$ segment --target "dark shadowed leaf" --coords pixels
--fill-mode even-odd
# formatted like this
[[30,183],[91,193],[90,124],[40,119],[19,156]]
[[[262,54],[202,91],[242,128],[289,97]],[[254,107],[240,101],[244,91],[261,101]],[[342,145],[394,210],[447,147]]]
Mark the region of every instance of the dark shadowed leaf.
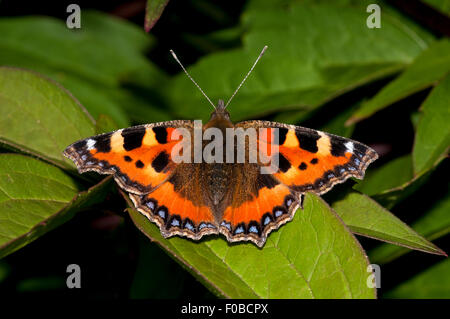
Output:
[[[289,6],[289,11],[284,7],[265,9],[255,5],[243,14],[243,24],[246,30],[243,48],[212,54],[203,58],[189,69],[192,75],[216,104],[218,99],[227,99],[232,93],[249,69],[264,45],[268,45],[269,49],[232,103],[229,109],[234,119],[239,119],[255,117],[281,110],[312,110],[334,97],[355,87],[397,72],[412,62],[415,57],[427,48],[427,41],[418,34],[411,38],[411,30],[399,20],[390,18],[386,12],[382,31],[368,28],[365,23],[367,13],[359,7],[348,7],[344,10],[339,6],[327,4],[311,5],[296,3]],[[183,73],[174,79],[167,92],[172,110],[184,117],[193,118],[206,118],[211,109],[204,97],[198,92]],[[179,57],[183,61],[183,54],[178,52]]]
[[350,230],[356,234],[388,242],[394,244],[434,254],[445,255],[443,251],[421,236],[391,213],[367,196],[356,192],[349,192],[346,196],[332,204],[333,209],[338,213]]
[[145,236],[139,236],[139,257],[134,277],[130,289],[130,299],[161,299],[172,298],[180,293],[185,283],[184,280],[188,275],[184,271],[180,271],[180,267],[172,258],[168,257],[166,252],[157,245],[149,242]]
[[446,15],[450,17],[450,1],[446,0],[422,0],[422,2],[425,2],[436,10],[437,10]]
[[450,275],[449,277],[450,269],[450,259],[448,259],[442,261],[427,269],[421,273],[402,283],[390,291],[386,292],[385,297],[390,298],[399,298],[426,299],[430,298],[441,299],[446,299],[450,298]]
[[387,163],[381,167],[375,170],[369,170],[363,180],[359,181],[353,188],[367,195],[371,196],[400,186],[412,180],[413,176],[412,160],[411,155],[406,155],[395,159]]
[[0,154],[0,258],[5,256],[33,241],[47,232],[72,218],[76,212],[103,199],[108,182],[103,182],[85,192],[77,193],[81,190],[74,180],[57,167],[51,165],[30,157],[16,154]]
[[100,134],[114,131],[120,129],[120,128],[109,115],[101,114],[98,118],[96,122],[95,130],[95,134]]
[[366,284],[368,261],[359,244],[337,216],[321,198],[315,195],[307,195],[304,204],[304,210],[298,210],[294,219],[279,230],[271,234],[262,250],[249,243],[228,244],[224,238],[211,237],[198,243],[179,237],[164,239],[156,225],[148,221],[146,217],[131,208],[129,212],[136,225],[152,240],[156,242],[217,295],[232,298],[374,298],[376,292]]
[[412,194],[422,186],[427,180],[435,167],[432,169],[416,176],[413,175],[412,160],[411,155],[405,155],[389,162],[383,166],[373,171],[369,171],[364,180],[358,182],[353,188],[373,197],[378,202],[383,206],[389,209],[393,207],[400,202]]
[[[167,76],[149,61],[143,54],[152,44],[152,38],[141,29],[133,24],[107,14],[83,9],[81,29],[69,30],[63,21],[48,17],[40,17],[30,16],[24,17],[4,18],[0,19],[0,32],[2,39],[0,46],[0,65],[16,66],[31,69],[46,75],[63,85],[73,93],[91,113],[95,118],[101,114],[108,114],[122,127],[129,126],[130,117],[134,116],[133,112],[124,111],[125,107],[132,108],[131,101],[127,99],[118,101],[112,96],[114,92],[128,92],[122,84],[138,85],[146,90],[153,89],[157,90],[167,80]],[[149,102],[144,106],[148,108],[155,108],[154,104]]]
[[447,75],[440,83],[430,94],[424,103],[421,107],[422,114],[417,127],[413,150],[413,164],[415,174],[420,174],[432,168],[443,159],[447,155],[450,145],[450,75]]
[[[447,195],[433,205],[431,209],[411,225],[411,226],[415,231],[431,241],[442,237],[450,233],[450,195],[448,192]],[[409,250],[396,246],[383,244],[369,252],[370,260],[375,263],[384,264],[393,260],[410,251]]]
[[163,12],[164,9],[169,1],[170,0],[147,0],[145,19],[145,31],[148,32],[151,30],[158,20]]
[[370,100],[363,104],[349,119],[348,123],[354,123],[370,116],[376,112],[408,96],[433,85],[444,77],[450,70],[450,42],[447,39],[434,43],[425,51],[398,77],[386,86]]
[[94,134],[94,122],[87,112],[71,94],[59,85],[33,72],[14,68],[0,67],[0,74],[0,120],[0,143],[4,143],[26,152],[36,155],[61,166],[67,167],[72,163],[63,157],[62,152],[67,146],[77,140]]

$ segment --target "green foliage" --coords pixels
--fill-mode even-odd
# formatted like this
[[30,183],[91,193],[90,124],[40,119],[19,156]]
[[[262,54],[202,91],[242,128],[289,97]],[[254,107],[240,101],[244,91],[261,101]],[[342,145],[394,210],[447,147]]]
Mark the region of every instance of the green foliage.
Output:
[[387,85],[375,96],[370,100],[365,103],[354,113],[348,122],[355,122],[365,118],[403,98],[433,85],[438,81],[445,77],[450,67],[450,42],[446,39],[433,44],[419,56],[414,61],[408,69],[393,81]]
[[[165,82],[167,76],[143,56],[143,52],[152,45],[152,39],[132,25],[103,13],[83,11],[83,28],[79,30],[69,30],[63,21],[45,17],[33,17],[5,18],[0,21],[0,34],[2,34],[0,64],[28,68],[40,72],[59,82],[73,93],[96,119],[102,113],[110,115],[122,128],[130,125],[130,118],[138,121],[147,120],[165,120],[169,118],[163,110],[159,110],[148,100],[138,107],[134,107],[139,99],[138,95],[130,94],[135,87],[139,88],[154,89]],[[142,114],[146,114],[146,118],[142,118]]]
[[450,1],[448,0],[423,0],[423,1],[435,9],[439,11],[448,16],[450,16]]
[[[364,23],[366,14],[358,8],[349,7],[344,10],[337,6],[321,4],[312,6],[296,4],[286,10],[280,7],[266,9],[255,5],[246,11],[242,24],[246,30],[243,47],[227,51],[209,55],[190,68],[191,74],[209,95],[213,101],[230,97],[240,80],[254,60],[264,44],[269,44],[269,49],[261,62],[252,74],[252,79],[241,90],[232,103],[240,108],[229,107],[234,120],[253,117],[288,109],[302,110],[304,114],[323,104],[337,95],[356,87],[397,72],[409,64],[427,45],[427,40],[420,37],[410,38],[409,28],[400,21],[386,20],[382,31],[368,29]],[[172,79],[168,94],[171,108],[181,116],[193,118],[206,118],[207,110],[204,98],[199,92],[193,92],[191,84],[183,74]]]
[[93,120],[80,104],[64,89],[56,83],[50,81],[35,73],[19,69],[3,67],[0,70],[0,100],[2,108],[2,116],[0,120],[0,142],[5,143],[18,149],[56,163],[58,165],[67,167],[74,164],[63,157],[61,151],[67,146],[77,140],[95,133]]
[[[412,224],[412,228],[418,233],[423,234],[423,236],[429,240],[434,240],[444,236],[450,232],[450,214],[447,213],[450,211],[450,197],[448,193],[445,197],[438,201],[420,218]],[[401,247],[392,245],[381,245],[370,252],[370,260],[375,263],[385,264],[401,256],[409,251]]]
[[169,1],[170,0],[147,0],[146,12],[145,21],[145,30],[148,32],[155,24],[161,15],[165,7]]
[[342,200],[338,200],[333,203],[333,208],[340,216],[346,225],[350,228],[353,233],[388,242],[393,244],[440,255],[446,254],[444,252],[421,236],[388,211],[367,196],[355,192],[351,192],[345,196]]
[[[182,238],[163,238],[157,226],[133,209],[126,194],[125,201],[111,191],[111,178],[99,182],[94,175],[78,175],[72,163],[61,156],[64,148],[79,139],[133,124],[180,118],[205,119],[211,110],[207,102],[182,72],[170,77],[163,70],[163,63],[152,62],[145,56],[157,41],[141,28],[103,13],[82,11],[82,30],[68,30],[63,21],[47,17],[0,18],[0,201],[0,257],[6,256],[65,223],[85,209],[106,210],[106,195],[123,203],[108,209],[118,213],[128,206],[128,216],[140,230],[216,296],[231,298],[376,298],[376,289],[367,287],[368,265],[373,262],[386,265],[412,249],[442,256],[446,252],[429,241],[448,236],[450,229],[448,192],[435,198],[410,227],[402,221],[410,211],[402,209],[421,191],[448,188],[447,181],[436,184],[432,178],[442,172],[450,141],[449,123],[450,119],[450,49],[448,40],[437,40],[427,31],[383,2],[382,29],[368,29],[365,23],[367,1],[255,1],[245,4],[240,22],[205,35],[191,34],[184,37],[207,51],[188,70],[213,101],[229,98],[264,45],[270,46],[265,55],[229,107],[233,120],[262,117],[299,124],[306,121],[316,128],[351,138],[372,122],[371,141],[377,141],[378,133],[388,128],[390,111],[405,131],[405,121],[411,133],[404,150],[382,155],[379,162],[369,168],[365,179],[353,185],[350,181],[331,192],[329,204],[315,194],[307,194],[303,209],[298,210],[293,220],[272,233],[262,249],[250,243],[229,244],[223,237],[210,237],[197,242]],[[447,297],[450,284],[439,279],[448,277],[449,261],[443,261],[385,293],[383,297]],[[140,261],[130,296],[137,297],[145,284],[171,277],[177,288],[185,274],[162,274],[170,262],[154,249],[147,257],[162,260]],[[147,1],[146,29],[155,23],[168,1]],[[366,253],[354,234],[385,242]],[[0,264],[0,282],[10,274],[7,262]],[[405,98],[413,102],[414,110],[399,110]],[[50,276],[49,289],[58,289],[60,281]],[[23,283],[23,291],[39,285],[33,280]],[[160,294],[171,297],[166,287]],[[176,52],[182,61],[186,52]],[[428,94],[423,100],[414,93]],[[145,277],[144,272],[152,274],[156,279]],[[363,87],[376,91],[368,94]],[[146,251],[141,245],[142,257]]]
[[[316,195],[307,195],[304,204],[304,210],[298,213],[292,221],[270,236],[264,248],[260,249],[251,244],[236,244],[230,245],[222,238],[209,239],[199,243],[179,238],[164,239],[161,235],[158,227],[151,223],[141,214],[133,210],[129,211],[137,227],[181,262],[213,291],[223,297],[242,298],[374,298],[376,293],[373,288],[368,288],[366,284],[368,261],[361,247],[330,207]],[[330,290],[329,282],[333,282],[333,288]]]
[[392,298],[427,298],[446,299],[450,298],[450,278],[448,274],[450,270],[450,260],[447,259],[430,268],[407,281],[396,287],[387,294],[387,297]]
[[59,168],[33,158],[17,154],[0,154],[0,240],[0,257],[7,255],[38,238],[50,230],[60,225],[73,217],[76,212],[103,200],[107,183],[103,182],[81,193],[81,187],[69,176]]
[[422,114],[419,120],[412,156],[413,156],[414,172],[418,174],[429,169],[434,166],[436,162],[441,160],[447,156],[450,143],[450,128],[448,120],[450,119],[450,98],[449,94],[450,90],[450,75],[447,75],[433,90],[421,108]]

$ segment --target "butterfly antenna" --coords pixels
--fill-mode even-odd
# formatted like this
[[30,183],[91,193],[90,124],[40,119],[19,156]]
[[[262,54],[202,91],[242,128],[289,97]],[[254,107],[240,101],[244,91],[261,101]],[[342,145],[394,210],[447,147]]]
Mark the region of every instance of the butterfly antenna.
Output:
[[176,60],[186,74],[189,78],[195,85],[205,97],[214,108],[216,108],[216,107],[212,102],[210,99],[204,92],[201,88],[196,82],[190,75],[184,67],[178,58],[173,50],[170,50],[170,52],[175,60]]
[[239,90],[248,77],[251,73],[262,56],[265,52],[268,47],[266,44],[262,50],[258,57],[251,68],[247,74],[241,82],[228,101],[225,106],[225,108],[226,108]]

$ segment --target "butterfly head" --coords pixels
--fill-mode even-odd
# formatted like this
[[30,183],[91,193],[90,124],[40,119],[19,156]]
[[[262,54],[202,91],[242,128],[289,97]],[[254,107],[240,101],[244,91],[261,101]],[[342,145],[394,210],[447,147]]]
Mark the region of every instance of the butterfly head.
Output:
[[215,109],[211,114],[210,118],[210,122],[222,122],[227,123],[228,121],[231,125],[230,115],[226,108],[224,101],[220,99]]
[[233,98],[239,90],[250,74],[253,70],[257,63],[264,53],[268,47],[265,45],[260,54],[247,74],[241,82],[230,98],[226,104],[225,104],[223,100],[219,100],[217,107],[213,104],[209,97],[205,94],[201,88],[186,70],[176,55],[173,50],[169,50],[174,58],[181,67],[188,77],[194,84],[208,101],[215,109],[211,116],[207,127],[214,126],[224,128],[228,127],[232,127],[233,125],[230,119],[230,114],[226,110],[226,108],[230,103]]

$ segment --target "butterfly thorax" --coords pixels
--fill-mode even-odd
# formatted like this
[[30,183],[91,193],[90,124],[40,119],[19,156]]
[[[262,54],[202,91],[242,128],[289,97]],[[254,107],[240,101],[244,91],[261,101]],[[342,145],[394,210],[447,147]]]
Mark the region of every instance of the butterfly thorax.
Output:
[[[204,171],[203,180],[199,182],[204,184],[208,199],[210,201],[210,205],[214,207],[219,216],[223,209],[223,203],[230,185],[232,177],[232,165],[226,162],[224,151],[222,163],[204,163],[202,167]],[[226,128],[234,128],[234,124],[231,122],[229,113],[225,109],[223,101],[219,100],[218,106],[211,115],[210,119],[203,127],[203,131],[210,128],[217,128],[222,132],[222,136],[226,137]],[[226,144],[225,139],[223,139],[223,148],[225,151]],[[203,147],[209,142],[205,141]]]

